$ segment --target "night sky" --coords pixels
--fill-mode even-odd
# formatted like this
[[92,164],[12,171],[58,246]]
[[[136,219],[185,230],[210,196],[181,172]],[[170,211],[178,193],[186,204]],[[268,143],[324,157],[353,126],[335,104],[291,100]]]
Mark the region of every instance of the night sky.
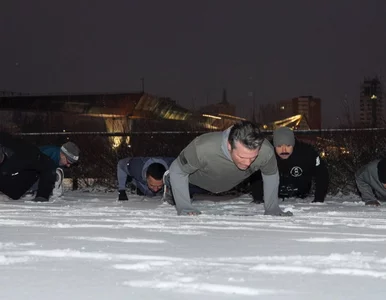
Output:
[[341,112],[340,104],[347,95],[348,102],[358,107],[360,83],[364,76],[374,76],[383,72],[382,82],[386,82],[386,0],[269,0],[208,0],[198,1],[178,0],[174,1],[160,0],[113,0],[67,1],[45,0],[8,0],[0,3],[0,90],[40,93],[65,92],[127,92],[141,90],[141,77],[145,77],[145,89],[148,93],[171,97],[184,107],[191,108],[221,101],[222,87],[227,88],[228,100],[238,105],[238,114],[245,117],[251,110],[254,91],[256,104],[271,103],[302,95],[311,95],[322,98],[323,127],[335,125]]

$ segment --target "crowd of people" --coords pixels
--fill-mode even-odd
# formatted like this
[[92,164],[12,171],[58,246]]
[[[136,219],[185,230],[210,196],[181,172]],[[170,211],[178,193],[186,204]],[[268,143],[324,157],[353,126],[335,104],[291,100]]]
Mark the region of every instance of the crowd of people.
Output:
[[[241,121],[222,132],[212,132],[203,134],[193,139],[180,153],[177,157],[127,157],[119,160],[117,165],[118,201],[129,201],[127,189],[131,189],[131,193],[152,197],[161,194],[163,201],[175,206],[178,215],[198,215],[202,213],[193,205],[192,196],[196,193],[205,193],[218,194],[232,189],[241,183],[248,181],[253,200],[251,204],[264,204],[265,214],[277,216],[292,216],[292,212],[282,210],[279,205],[281,199],[313,197],[312,203],[324,202],[328,191],[329,179],[327,164],[312,145],[299,141],[290,128],[280,127],[273,131],[273,140],[268,140],[260,131],[257,125],[248,121]],[[18,137],[5,133],[0,133],[0,191],[13,200],[22,199],[27,195],[33,195],[30,200],[43,203],[63,194],[63,168],[67,168],[79,162],[80,149],[74,142],[67,142],[60,146],[49,145],[38,147]],[[379,206],[386,198],[386,159],[377,159],[360,168],[355,175],[358,190],[365,204]]]

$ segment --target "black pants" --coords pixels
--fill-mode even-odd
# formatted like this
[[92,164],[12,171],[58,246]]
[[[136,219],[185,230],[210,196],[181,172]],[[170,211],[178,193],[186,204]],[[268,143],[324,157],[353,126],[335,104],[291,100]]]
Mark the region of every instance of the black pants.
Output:
[[[311,184],[305,186],[300,188],[292,185],[286,185],[280,184],[279,186],[278,197],[283,199],[290,198],[294,197],[303,199],[309,195],[311,187]],[[262,202],[264,193],[262,176],[260,171],[259,171],[250,176],[250,189],[252,194],[253,200],[258,202]]]
[[[0,167],[0,191],[12,199],[16,200],[21,198],[32,186],[38,179],[39,181],[36,197],[42,197],[48,200],[54,187],[56,174],[54,165],[50,158],[42,154],[35,159],[38,160],[32,164],[30,160],[25,162],[19,160],[17,156],[13,156],[4,162]],[[37,165],[38,168],[30,166]]]

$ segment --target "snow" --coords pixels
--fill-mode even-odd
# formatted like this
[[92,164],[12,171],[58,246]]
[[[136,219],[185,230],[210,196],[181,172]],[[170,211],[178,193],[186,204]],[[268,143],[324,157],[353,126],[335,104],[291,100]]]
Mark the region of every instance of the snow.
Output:
[[291,199],[282,203],[282,209],[294,211],[294,217],[275,217],[263,215],[263,206],[248,203],[252,200],[247,194],[237,198],[201,196],[194,203],[204,213],[199,216],[177,216],[174,208],[156,198],[148,199],[138,196],[131,196],[128,202],[118,202],[116,193],[96,191],[86,192],[68,192],[61,198],[49,203],[34,203],[27,200],[12,201],[3,196],[0,200],[0,299],[15,300],[37,299],[41,300],[52,299],[145,299],[290,299],[384,299],[386,291],[386,206],[376,207],[367,207],[355,196],[329,197],[323,204],[311,204],[309,199],[299,200]]

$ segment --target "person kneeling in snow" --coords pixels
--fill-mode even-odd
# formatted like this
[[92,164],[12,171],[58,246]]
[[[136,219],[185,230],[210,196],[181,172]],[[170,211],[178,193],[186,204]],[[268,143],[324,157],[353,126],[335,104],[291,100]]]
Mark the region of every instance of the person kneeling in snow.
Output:
[[386,201],[386,159],[378,159],[369,163],[361,168],[355,173],[355,177],[356,183],[362,199],[366,205],[372,205],[379,206],[381,203],[378,201]]
[[[63,166],[68,168],[79,161],[80,149],[75,143],[71,142],[67,142],[60,146],[48,145],[39,147],[40,151],[50,158],[54,163],[56,167],[56,177],[55,186],[53,191],[53,195],[57,197],[62,196],[63,192],[63,187],[62,183],[64,178]],[[36,184],[32,190],[36,190]]]
[[19,138],[6,133],[0,133],[0,191],[9,197],[14,200],[20,199],[31,187],[38,179],[36,195],[32,201],[39,202],[44,202],[48,201],[53,189],[55,181],[55,166],[52,160],[40,151],[39,148]]

